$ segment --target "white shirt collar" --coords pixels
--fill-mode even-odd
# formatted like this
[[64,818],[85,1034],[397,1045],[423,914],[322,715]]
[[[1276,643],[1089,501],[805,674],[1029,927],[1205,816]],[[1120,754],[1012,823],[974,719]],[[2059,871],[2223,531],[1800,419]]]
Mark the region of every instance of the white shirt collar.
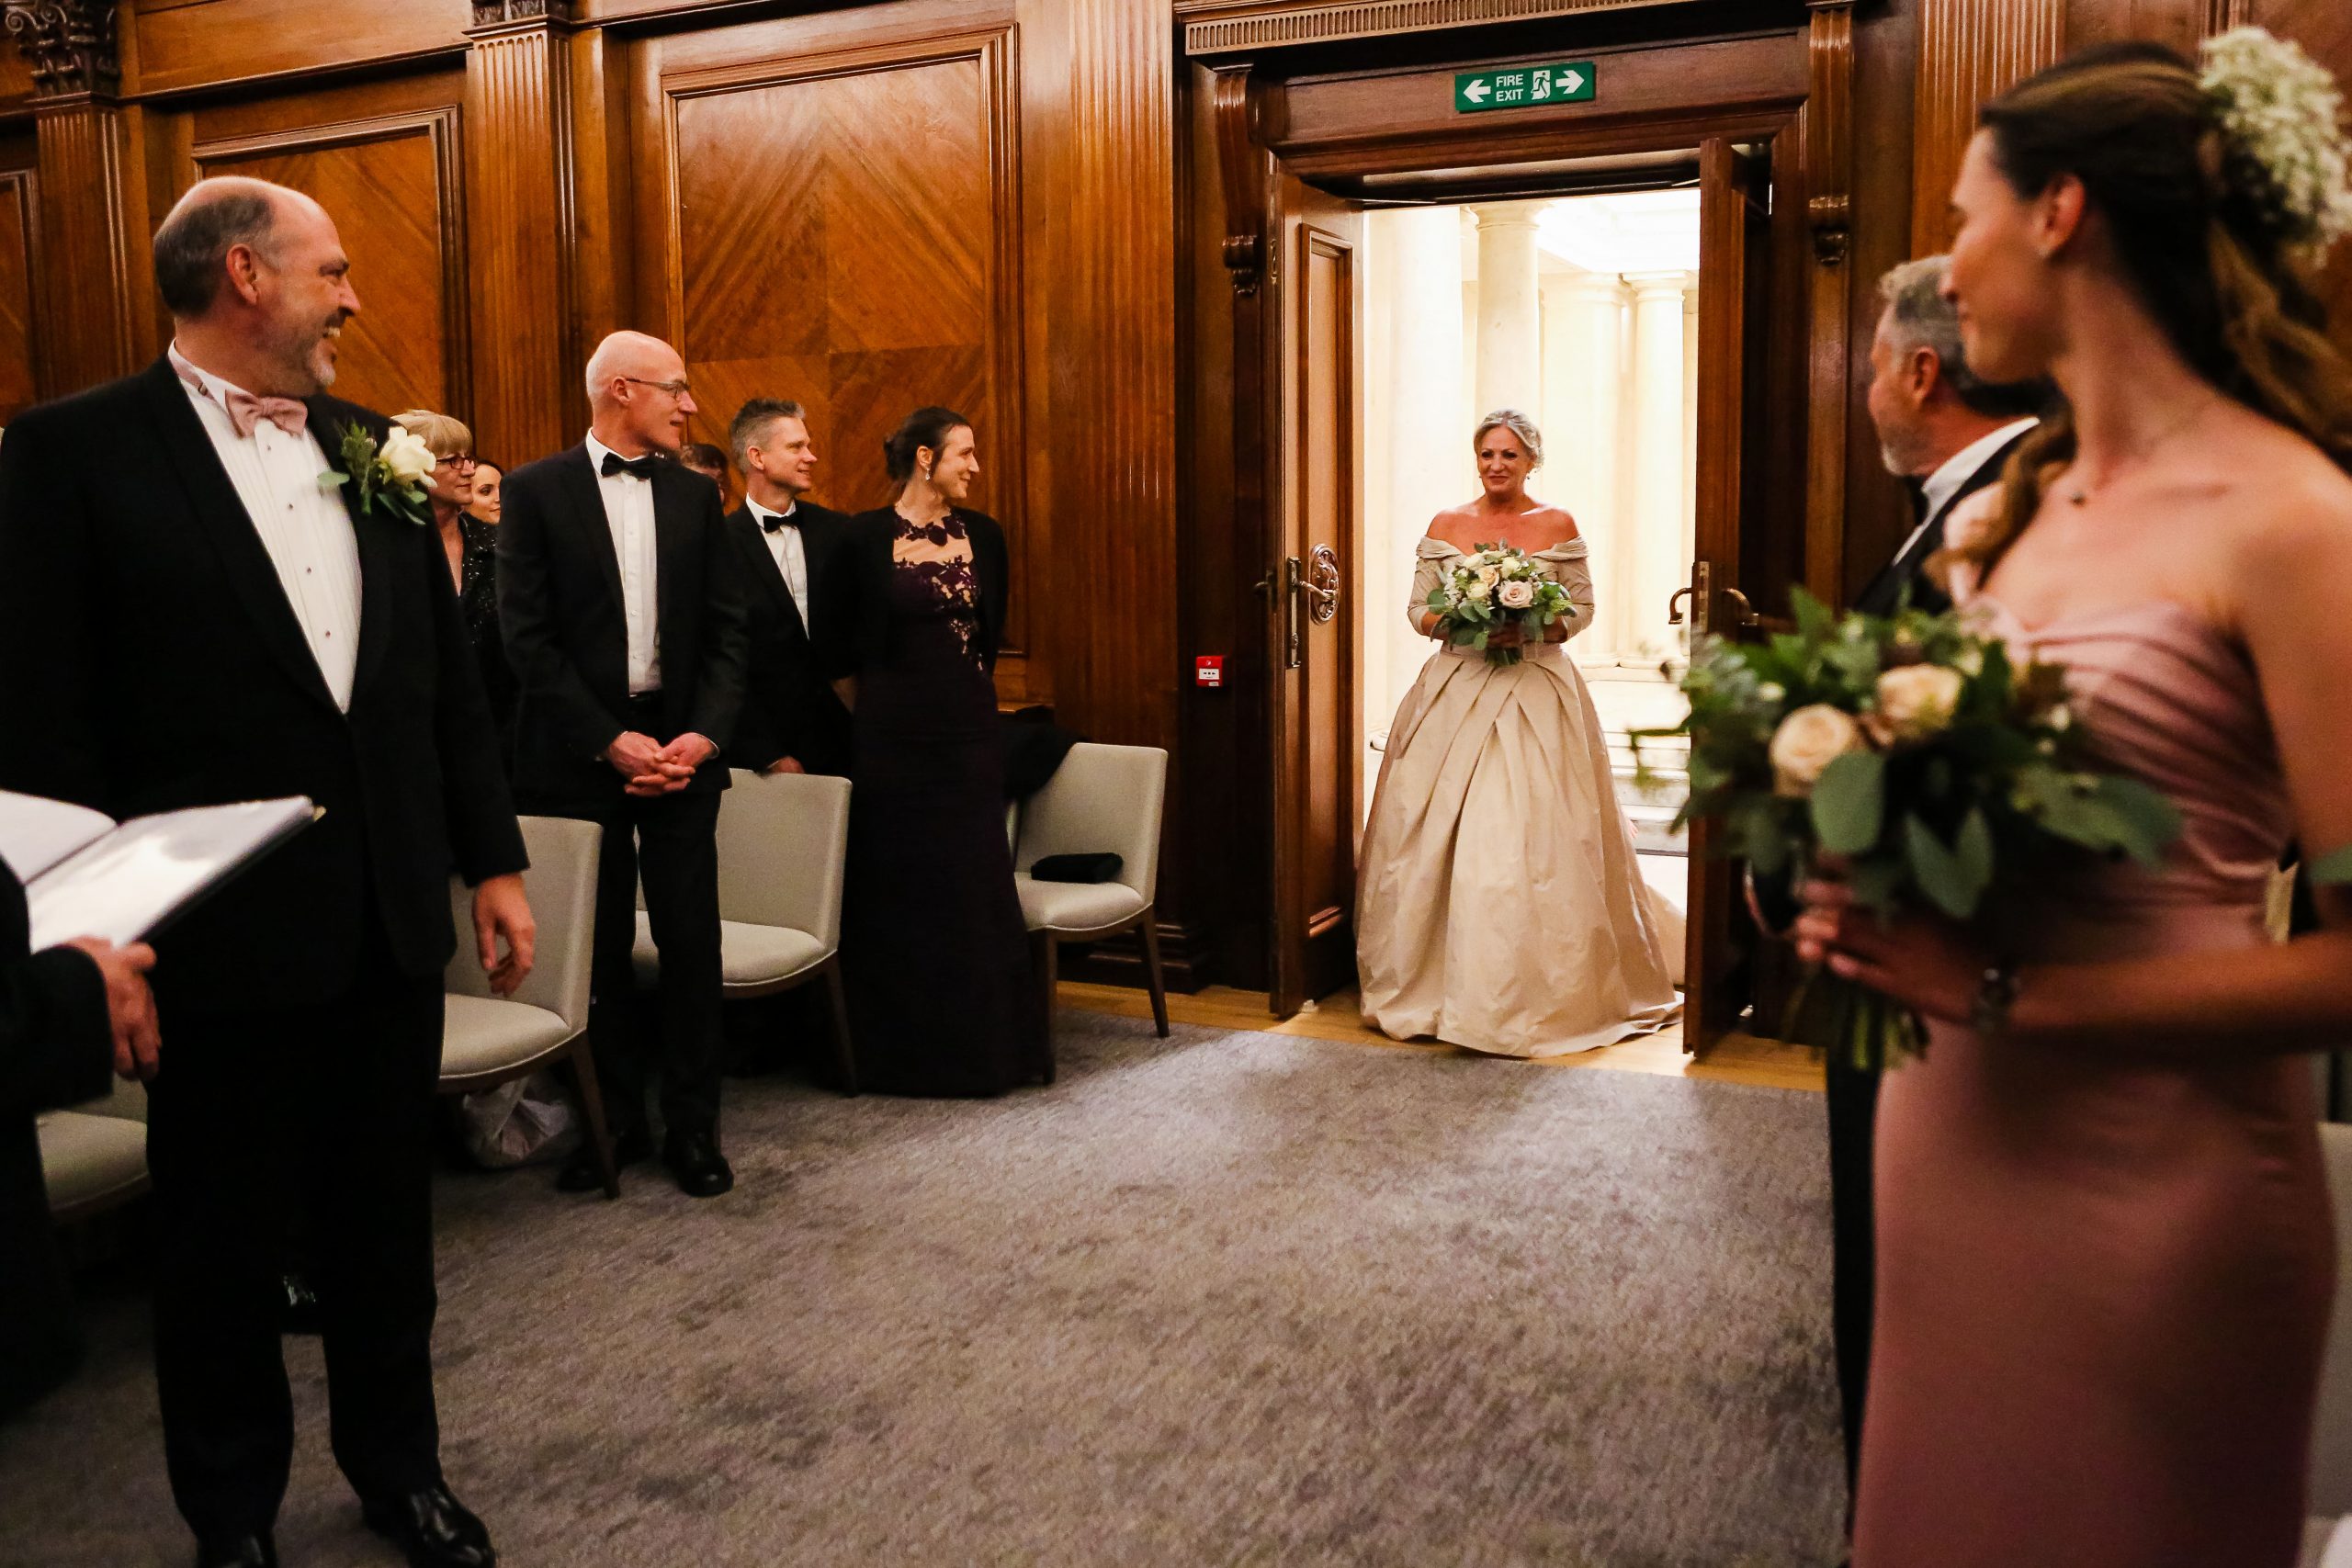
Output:
[[1953,455],[1924,481],[1925,518],[1932,519],[1942,512],[1961,487],[2007,444],[2039,423],[2034,417],[2024,417],[1992,432]]
[[778,516],[788,518],[796,515],[797,508],[797,500],[789,502],[786,508],[779,512],[747,497],[746,503],[755,517]]
[[175,339],[167,350],[169,360],[185,380],[193,379],[201,394],[225,409],[231,393],[245,393],[245,389],[196,365],[181,353]]

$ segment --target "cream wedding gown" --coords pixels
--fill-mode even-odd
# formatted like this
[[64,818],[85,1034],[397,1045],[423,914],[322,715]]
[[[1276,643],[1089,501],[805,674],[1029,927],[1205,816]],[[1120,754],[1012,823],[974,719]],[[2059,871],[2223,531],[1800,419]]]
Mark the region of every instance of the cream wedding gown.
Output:
[[[1592,701],[1563,642],[1529,648],[1517,666],[1493,667],[1479,651],[1442,647],[1429,660],[1393,722],[1362,852],[1357,926],[1363,1020],[1397,1039],[1429,1036],[1484,1052],[1532,1058],[1584,1051],[1661,1028],[1680,1008],[1613,778],[1605,739]],[[1537,553],[1575,605],[1570,636],[1590,624],[1593,599],[1586,543],[1579,539]],[[1430,593],[1463,552],[1442,540],[1420,539],[1408,615],[1417,626]]]

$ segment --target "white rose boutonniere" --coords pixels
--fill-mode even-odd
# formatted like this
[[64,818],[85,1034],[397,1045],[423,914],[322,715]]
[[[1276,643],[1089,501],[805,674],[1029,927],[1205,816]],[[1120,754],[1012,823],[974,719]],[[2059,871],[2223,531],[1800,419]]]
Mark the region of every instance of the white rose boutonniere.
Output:
[[437,460],[421,438],[395,424],[380,445],[362,425],[352,423],[343,426],[338,449],[345,470],[322,475],[322,485],[354,484],[358,509],[421,525],[431,522],[431,511],[421,481],[433,471]]

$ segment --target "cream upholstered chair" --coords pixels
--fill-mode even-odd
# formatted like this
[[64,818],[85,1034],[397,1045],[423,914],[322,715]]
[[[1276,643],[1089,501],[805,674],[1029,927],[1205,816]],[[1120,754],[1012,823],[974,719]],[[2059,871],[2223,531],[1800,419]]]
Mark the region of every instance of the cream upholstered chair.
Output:
[[564,1060],[572,1067],[593,1147],[598,1154],[608,1200],[620,1193],[588,1035],[595,891],[603,830],[595,824],[563,818],[524,817],[519,819],[531,865],[523,876],[537,931],[533,970],[511,998],[494,998],[479,961],[473,933],[470,889],[453,878],[452,903],[459,945],[446,973],[447,1010],[439,1092],[453,1095],[483,1091]]
[[[1050,1076],[1050,1044],[1057,973],[1057,949],[1062,942],[1096,941],[1131,929],[1139,929],[1158,1034],[1169,1035],[1164,979],[1156,923],[1156,884],[1168,753],[1161,749],[1083,743],[1074,745],[1052,777],[1021,809],[1014,857],[1016,886],[1044,984]],[[1045,856],[1068,853],[1116,853],[1123,862],[1118,879],[1099,885],[1035,881],[1030,871]]]
[[37,1118],[42,1170],[51,1215],[59,1224],[82,1220],[126,1203],[147,1191],[150,1184],[145,1154],[145,1094],[141,1085],[118,1079],[109,1095]]
[[[856,1072],[838,959],[851,790],[848,779],[817,774],[756,774],[738,770],[722,801],[717,829],[724,997],[733,1001],[774,995],[820,980],[825,984],[833,1025],[837,1066],[845,1093],[857,1093]],[[658,981],[659,961],[648,918],[639,908],[634,958],[640,989]]]

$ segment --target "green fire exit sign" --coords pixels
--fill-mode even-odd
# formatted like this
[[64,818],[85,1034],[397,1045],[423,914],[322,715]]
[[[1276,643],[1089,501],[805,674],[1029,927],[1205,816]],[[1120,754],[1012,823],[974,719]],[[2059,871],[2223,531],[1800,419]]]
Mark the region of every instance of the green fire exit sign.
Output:
[[1455,108],[1460,114],[1493,109],[1527,107],[1547,103],[1592,101],[1596,95],[1597,70],[1594,62],[1588,61],[1540,66],[1521,66],[1455,74]]

